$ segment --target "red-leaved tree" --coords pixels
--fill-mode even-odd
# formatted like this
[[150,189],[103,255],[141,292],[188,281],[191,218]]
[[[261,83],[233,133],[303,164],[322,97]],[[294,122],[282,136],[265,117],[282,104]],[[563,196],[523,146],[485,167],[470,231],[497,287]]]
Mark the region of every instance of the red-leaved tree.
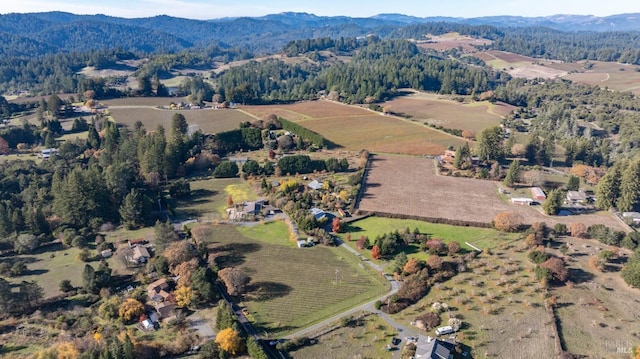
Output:
[[332,221],[332,231],[335,233],[340,233],[341,229],[341,223],[339,219],[340,218],[334,217]]
[[380,259],[381,257],[380,249],[378,245],[375,245],[372,249],[372,250],[371,254],[373,259]]

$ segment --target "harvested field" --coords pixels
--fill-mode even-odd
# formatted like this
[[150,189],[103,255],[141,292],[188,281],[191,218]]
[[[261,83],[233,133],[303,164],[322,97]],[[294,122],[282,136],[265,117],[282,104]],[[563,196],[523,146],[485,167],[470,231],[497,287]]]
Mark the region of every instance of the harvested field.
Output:
[[640,95],[640,77],[639,66],[611,62],[589,61],[592,66],[588,71],[584,67],[585,62],[574,63],[577,69],[563,77],[570,80],[581,83],[598,86],[607,87],[614,90],[623,91],[630,91]]
[[[372,115],[371,111],[356,106],[352,106],[330,101],[306,101],[285,105],[246,106],[242,109],[259,117],[272,113],[279,110],[294,114],[298,114],[300,118],[298,120],[304,120],[328,118],[354,116],[361,116]],[[292,122],[297,120],[283,116]]]
[[290,120],[298,122],[303,126],[322,135],[330,141],[346,149],[357,151],[365,148],[370,151],[418,155],[431,154],[441,154],[447,146],[459,146],[465,143],[462,139],[395,116],[387,116],[355,106],[350,106],[329,101],[310,101],[288,105],[252,106],[242,107],[243,110],[259,118],[270,113],[275,113]]
[[558,62],[547,60],[534,58],[512,53],[501,51],[485,51],[487,52],[476,53],[472,55],[482,60],[495,69],[502,69],[506,71],[512,76],[532,79],[535,78],[554,78],[561,77],[567,74],[568,71],[556,68],[552,65]]
[[433,49],[439,51],[444,51],[454,49],[462,49],[463,52],[473,52],[477,51],[477,46],[481,46],[491,44],[493,41],[482,38],[474,38],[469,36],[461,35],[458,33],[450,33],[439,36],[428,35],[429,39],[430,40],[418,42],[417,46],[424,48]]
[[426,122],[444,127],[464,130],[466,129],[478,132],[488,127],[499,125],[502,118],[512,111],[516,107],[501,103],[493,104],[487,101],[468,103],[464,104],[450,99],[444,96],[422,93],[414,93],[409,95],[398,97],[385,103],[385,106],[390,106],[393,112],[400,113],[411,116],[411,121],[415,120],[422,123]]
[[163,125],[167,131],[170,127],[172,117],[177,113],[183,114],[190,126],[190,130],[201,130],[205,133],[215,133],[238,128],[241,122],[254,120],[240,111],[229,109],[216,110],[212,109],[188,110],[180,111],[159,109],[152,107],[137,106],[127,107],[120,107],[114,106],[109,109],[110,114],[116,122],[132,127],[136,121],[140,120],[145,126],[147,130],[151,130],[158,124]]
[[514,205],[500,199],[497,190],[499,182],[436,175],[435,160],[407,157],[374,156],[371,161],[364,194],[359,205],[359,209],[366,211],[474,222],[490,223],[497,214],[505,211],[519,214],[525,223],[545,222],[552,226],[556,223],[569,224],[579,222],[589,225],[601,223],[617,230],[627,230],[609,212],[602,212],[571,216],[548,216],[539,211],[537,206],[526,206]]

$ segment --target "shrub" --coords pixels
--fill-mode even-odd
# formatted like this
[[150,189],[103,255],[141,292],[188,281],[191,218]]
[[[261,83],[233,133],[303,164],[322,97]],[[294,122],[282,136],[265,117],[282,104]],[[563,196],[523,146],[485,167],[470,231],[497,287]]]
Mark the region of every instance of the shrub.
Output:
[[588,236],[587,227],[582,223],[576,222],[578,223],[573,223],[572,222],[570,232],[571,230],[571,236],[581,238],[588,238]]
[[508,212],[501,212],[495,216],[493,221],[493,225],[497,230],[507,232],[515,232],[521,229],[522,224],[522,220],[520,216],[514,213]]
[[565,224],[561,223],[556,223],[554,227],[554,231],[556,234],[557,235],[565,235],[567,232],[567,227]]
[[229,161],[223,161],[217,166],[213,172],[213,176],[216,178],[227,178],[236,177],[238,173],[239,169],[237,165],[233,162]]
[[545,262],[549,257],[549,255],[542,251],[534,250],[530,252],[529,251],[528,257],[531,262],[538,264]]
[[72,284],[71,284],[70,280],[66,279],[65,279],[61,281],[59,287],[60,291],[64,293],[68,292],[74,289]]
[[426,330],[430,330],[440,325],[441,321],[440,316],[437,314],[432,312],[428,312],[422,315],[421,315],[416,318],[416,321],[421,321],[424,325]]

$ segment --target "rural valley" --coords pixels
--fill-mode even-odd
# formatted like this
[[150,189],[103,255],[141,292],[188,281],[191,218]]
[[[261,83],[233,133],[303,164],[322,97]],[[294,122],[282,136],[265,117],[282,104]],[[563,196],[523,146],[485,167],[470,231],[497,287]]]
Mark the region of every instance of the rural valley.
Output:
[[370,17],[320,16],[298,12],[196,20],[164,15],[136,18],[51,12],[0,13],[0,236],[0,357],[17,359],[252,358],[456,358],[625,358],[640,359],[640,31],[639,15],[453,18],[382,14]]

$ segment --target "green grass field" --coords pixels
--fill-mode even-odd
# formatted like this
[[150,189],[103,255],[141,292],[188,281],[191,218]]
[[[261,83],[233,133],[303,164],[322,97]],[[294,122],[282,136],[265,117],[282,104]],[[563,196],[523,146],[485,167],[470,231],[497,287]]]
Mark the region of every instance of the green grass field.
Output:
[[[258,331],[267,331],[273,336],[280,336],[302,328],[384,294],[388,289],[388,285],[380,275],[358,261],[356,257],[340,248],[319,246],[302,249],[289,245],[288,236],[282,224],[273,223],[244,228],[222,225],[214,226],[213,236],[210,240],[212,252],[217,254],[223,266],[238,266],[251,278],[247,293],[242,300],[248,309]],[[336,284],[336,270],[338,274],[338,281]]]
[[184,219],[195,217],[213,219],[219,219],[223,218],[227,204],[227,199],[230,194],[235,203],[240,203],[247,201],[255,200],[257,196],[248,183],[237,178],[231,179],[218,179],[212,178],[200,180],[190,182],[191,190],[192,193],[190,197],[177,202],[176,214],[179,218]]
[[[501,245],[506,242],[510,242],[519,236],[516,234],[509,234],[486,228],[465,227],[431,223],[415,220],[386,218],[382,217],[370,217],[351,223],[347,225],[344,232],[339,236],[345,241],[347,234],[351,234],[351,241],[346,243],[354,248],[356,247],[355,242],[363,235],[373,240],[378,236],[398,230],[402,232],[409,228],[411,232],[417,227],[421,233],[426,233],[430,235],[434,238],[442,239],[445,243],[452,241],[457,241],[463,249],[470,250],[473,249],[464,243],[468,242],[482,249],[492,249]],[[404,249],[408,256],[424,260],[427,258],[427,253],[420,251],[418,244],[413,244]],[[367,258],[371,258],[370,250],[364,250],[360,252]]]
[[[78,257],[80,250],[76,248],[66,248],[61,244],[52,244],[52,245],[38,248],[34,253],[19,255],[11,258],[11,263],[18,261],[23,261],[27,266],[27,271],[26,275],[11,278],[7,278],[10,282],[15,283],[34,280],[44,289],[45,297],[51,297],[60,294],[59,285],[62,280],[67,279],[71,281],[72,285],[78,287],[82,285],[82,273],[87,263],[81,261]],[[116,259],[112,257],[106,261],[112,266],[117,266]],[[99,262],[89,262],[96,269]]]

